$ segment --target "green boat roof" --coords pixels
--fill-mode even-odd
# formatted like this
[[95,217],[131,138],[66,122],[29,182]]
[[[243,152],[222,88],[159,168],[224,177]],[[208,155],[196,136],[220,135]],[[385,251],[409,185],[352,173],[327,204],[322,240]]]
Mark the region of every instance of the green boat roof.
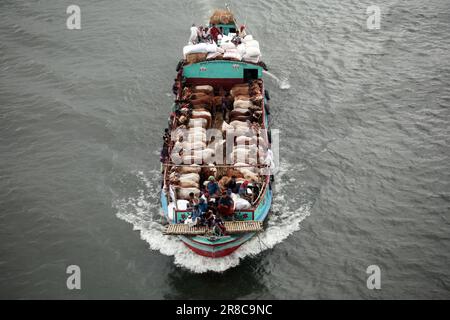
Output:
[[261,79],[263,75],[263,67],[253,64],[239,61],[223,60],[214,60],[210,61],[206,61],[197,63],[183,67],[183,76],[186,78],[221,79],[241,79],[248,77],[247,73],[253,73],[252,79],[253,78]]

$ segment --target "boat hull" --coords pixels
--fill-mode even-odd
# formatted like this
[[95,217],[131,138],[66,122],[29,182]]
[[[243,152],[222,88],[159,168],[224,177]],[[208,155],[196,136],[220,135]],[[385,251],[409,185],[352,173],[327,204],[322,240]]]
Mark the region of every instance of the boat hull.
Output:
[[233,241],[227,244],[223,245],[203,245],[187,237],[181,236],[179,237],[182,242],[190,249],[197,254],[205,257],[212,258],[220,258],[229,255],[235,251],[246,242],[252,238],[256,233],[249,233],[238,237]]

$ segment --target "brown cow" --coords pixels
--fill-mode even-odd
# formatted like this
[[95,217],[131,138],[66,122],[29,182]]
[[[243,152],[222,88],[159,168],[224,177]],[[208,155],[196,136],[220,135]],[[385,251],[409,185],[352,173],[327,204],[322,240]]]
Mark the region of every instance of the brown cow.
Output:
[[240,96],[236,96],[234,100],[236,101],[239,100],[246,101],[250,101],[250,96],[246,95],[238,95]]
[[231,177],[234,176],[238,179],[240,179],[244,178],[244,176],[241,172],[236,169],[231,168],[227,170],[227,176]]
[[232,118],[236,117],[245,116],[250,116],[251,114],[251,112],[247,110],[243,109],[245,110],[240,109],[236,109],[232,111],[231,112],[231,116]]
[[262,106],[262,103],[264,99],[264,98],[261,94],[259,95],[253,96],[250,100],[257,106]]
[[209,96],[194,100],[191,100],[191,104],[194,106],[199,105],[207,105],[211,106],[212,104],[213,99]]
[[212,94],[214,90],[215,89],[211,86],[207,85],[205,86],[198,86],[193,89],[194,92],[197,93],[202,92],[200,93]]
[[252,119],[252,117],[250,116],[244,116],[241,115],[237,116],[231,116],[231,121],[251,121]]
[[231,91],[231,95],[234,97],[242,95],[249,95],[250,93],[250,92],[249,88],[233,88]]
[[201,99],[207,97],[212,97],[212,95],[204,93],[195,93],[190,96],[191,101],[192,100],[196,100]]
[[247,83],[243,83],[241,84],[237,84],[232,87],[234,88],[248,88],[249,86],[249,84]]
[[211,107],[208,105],[204,104],[200,104],[200,105],[193,106],[193,110],[198,111],[211,111]]
[[210,112],[201,110],[195,110],[194,112],[193,110],[192,117],[193,119],[197,119],[201,118],[206,119],[208,123],[207,126],[208,127],[212,126],[211,125],[212,118]]
[[217,107],[222,105],[222,101],[223,97],[221,96],[215,96],[213,99],[213,105]]

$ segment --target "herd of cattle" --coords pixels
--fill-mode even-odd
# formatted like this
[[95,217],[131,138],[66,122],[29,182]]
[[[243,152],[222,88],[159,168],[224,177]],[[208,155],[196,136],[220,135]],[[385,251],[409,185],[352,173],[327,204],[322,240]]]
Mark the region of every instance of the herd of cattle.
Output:
[[[174,165],[169,172],[169,184],[174,188],[177,199],[189,200],[189,194],[193,193],[198,196],[203,188],[201,182],[206,180],[211,175],[220,179],[219,186],[224,189],[231,176],[237,176],[238,182],[249,181],[255,183],[261,182],[259,165],[265,164],[268,146],[266,135],[262,134],[263,97],[260,81],[254,81],[248,84],[239,84],[234,86],[230,92],[230,98],[233,107],[229,112],[229,124],[224,119],[221,124],[213,118],[217,110],[221,110],[225,95],[214,96],[214,87],[208,86],[199,86],[191,88],[185,88],[182,93],[180,111],[176,117],[172,135],[173,146],[171,152],[171,159]],[[226,172],[219,177],[217,177],[219,164],[227,164]],[[227,137],[233,136],[232,149],[227,153]]]

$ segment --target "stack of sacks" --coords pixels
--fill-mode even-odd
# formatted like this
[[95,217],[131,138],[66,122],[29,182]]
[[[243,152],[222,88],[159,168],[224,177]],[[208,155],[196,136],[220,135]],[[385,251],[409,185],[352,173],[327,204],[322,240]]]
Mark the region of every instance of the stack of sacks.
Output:
[[209,53],[206,58],[206,60],[211,60],[223,58],[223,53],[217,52],[213,53]]
[[188,65],[197,63],[202,62],[206,60],[208,55],[207,53],[191,53],[187,55],[185,60]]
[[230,46],[233,45],[235,48],[235,45],[231,42],[233,38],[227,35],[222,36],[222,37],[219,42],[219,46],[224,49],[226,49]]
[[253,39],[252,35],[247,35],[243,40],[243,44],[245,47],[245,53],[243,56],[243,60],[249,62],[254,63],[258,63],[261,59],[261,53],[260,49],[259,42]]
[[233,194],[232,197],[234,202],[235,208],[236,211],[245,210],[251,209],[251,204],[247,200],[242,198],[237,195]]
[[230,49],[236,49],[236,45],[232,42],[230,41],[232,40],[225,40],[227,41],[222,40],[221,43],[220,48],[221,48],[226,51]]
[[211,44],[203,43],[199,43],[201,44],[191,45],[185,46],[183,49],[183,55],[185,60],[187,60],[188,64],[196,63],[199,62],[204,61],[209,57],[207,56],[213,54],[213,55],[217,54],[218,50],[218,48],[216,44],[215,43]]
[[216,44],[214,43],[210,44],[206,43],[199,43],[201,44],[192,45],[188,45],[183,48],[183,55],[185,59],[189,54],[198,53],[213,53],[217,52],[218,48]]
[[239,44],[236,48],[241,56],[245,56],[246,54],[246,47],[244,43],[240,43],[242,44]]
[[219,47],[217,47],[217,51],[214,53],[209,53],[207,57],[207,60],[218,59],[223,59],[223,58],[225,51],[223,48]]
[[232,42],[232,37],[224,35],[220,42],[220,49],[224,50],[224,54],[223,58],[226,59],[236,60],[240,61],[242,60],[242,56],[237,49],[236,45]]
[[223,55],[224,59],[227,59],[241,61],[242,59],[242,57],[239,53],[237,49],[227,49],[225,52],[224,57]]
[[180,210],[184,211],[188,209],[189,201],[187,200],[178,200],[177,203],[177,209]]

